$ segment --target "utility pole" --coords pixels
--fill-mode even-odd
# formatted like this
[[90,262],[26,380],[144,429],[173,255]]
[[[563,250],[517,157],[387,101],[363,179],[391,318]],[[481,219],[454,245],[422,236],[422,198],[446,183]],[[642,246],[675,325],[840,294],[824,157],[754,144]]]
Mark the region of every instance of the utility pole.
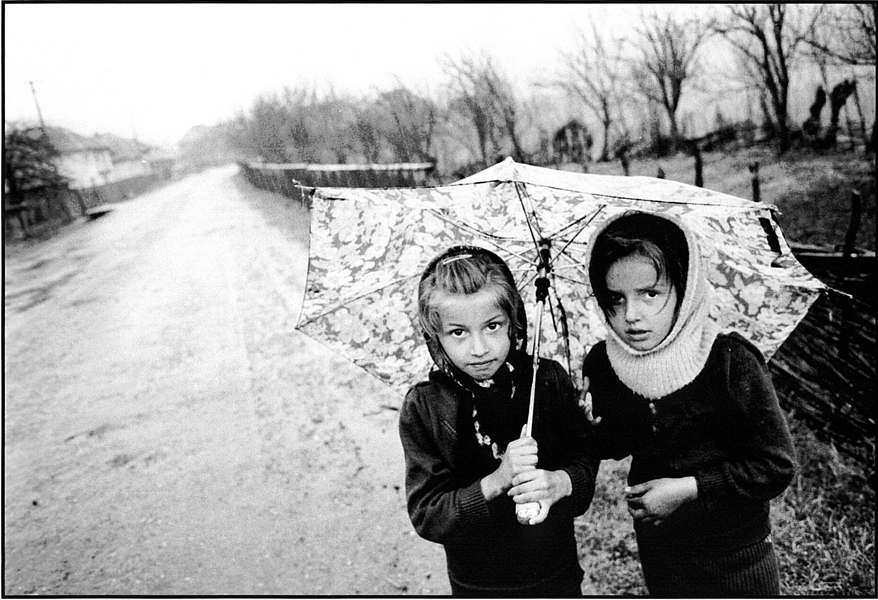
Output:
[[46,132],[45,125],[38,101],[33,81],[29,81],[30,85],[34,99],[42,133],[45,138],[47,136]]

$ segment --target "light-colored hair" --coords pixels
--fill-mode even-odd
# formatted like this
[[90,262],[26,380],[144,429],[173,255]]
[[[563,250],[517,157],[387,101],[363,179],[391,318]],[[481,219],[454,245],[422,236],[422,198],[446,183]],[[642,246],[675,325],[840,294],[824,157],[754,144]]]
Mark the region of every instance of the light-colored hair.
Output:
[[418,290],[419,322],[426,337],[433,338],[441,327],[441,317],[439,313],[436,298],[438,292],[445,292],[455,294],[473,294],[485,289],[494,295],[497,306],[509,316],[510,322],[509,334],[514,348],[517,340],[523,338],[526,327],[523,303],[510,270],[504,261],[495,254],[479,247],[459,246],[449,249],[433,259],[422,275]]

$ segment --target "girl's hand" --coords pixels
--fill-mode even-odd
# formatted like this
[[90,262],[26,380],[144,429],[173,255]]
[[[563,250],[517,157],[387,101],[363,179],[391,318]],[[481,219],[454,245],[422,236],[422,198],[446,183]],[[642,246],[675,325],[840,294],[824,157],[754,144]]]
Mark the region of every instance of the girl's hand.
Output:
[[516,475],[513,480],[513,486],[507,493],[516,503],[539,502],[540,506],[540,513],[534,518],[530,520],[529,524],[534,525],[543,522],[548,514],[551,506],[559,500],[572,493],[572,483],[568,473],[562,470],[556,471],[548,471],[541,469],[532,469]]
[[513,478],[520,473],[534,470],[538,461],[538,449],[536,440],[530,436],[524,436],[525,425],[522,429],[522,437],[509,443],[504,454],[500,465],[493,473],[483,478],[481,483],[483,493],[486,499],[490,500],[509,490],[513,484]]
[[512,485],[512,478],[518,474],[527,471],[535,469],[538,462],[538,445],[536,441],[533,437],[524,435],[524,430],[521,437],[509,443],[503,457],[501,468],[507,467],[510,474],[509,484]]
[[679,478],[664,478],[653,480],[631,487],[626,487],[625,492],[629,512],[636,521],[657,525],[667,518],[682,505],[697,498],[697,484],[694,476]]
[[592,396],[589,390],[590,382],[588,377],[583,377],[583,389],[578,402],[579,405],[585,414],[588,421],[593,425],[597,425],[601,421],[601,417],[599,416],[595,418],[592,411],[593,409]]

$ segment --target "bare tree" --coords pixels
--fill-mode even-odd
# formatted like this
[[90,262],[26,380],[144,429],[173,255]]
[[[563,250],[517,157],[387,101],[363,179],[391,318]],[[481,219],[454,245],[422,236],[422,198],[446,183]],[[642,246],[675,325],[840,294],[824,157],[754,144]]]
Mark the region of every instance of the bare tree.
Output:
[[248,114],[238,114],[231,129],[237,147],[268,162],[286,163],[293,162],[334,162],[343,163],[364,153],[362,140],[351,132],[358,132],[358,114],[353,102],[338,96],[331,91],[323,98],[318,97],[316,90],[302,85],[294,88],[286,87],[280,92],[265,93],[256,98]]
[[[809,47],[813,58],[820,65],[825,85],[829,86],[825,65],[857,67],[861,66],[876,67],[876,16],[878,16],[878,3],[852,3],[850,4],[821,4],[816,6],[807,34],[804,40]],[[856,86],[853,87],[853,95],[860,117],[860,129],[867,148],[874,149],[875,139],[875,125],[873,121],[871,139],[866,135],[866,125]]]
[[677,113],[684,92],[700,73],[699,50],[712,31],[712,22],[693,17],[681,19],[670,14],[664,15],[654,13],[642,16],[642,25],[637,31],[637,39],[634,43],[639,56],[632,68],[632,72],[643,94],[650,100],[661,106],[668,120],[670,131],[671,152],[675,152],[681,140]]
[[357,113],[354,100],[337,95],[331,88],[324,98],[310,107],[311,117],[308,122],[314,129],[320,141],[321,162],[329,163],[346,164],[361,154],[362,148],[356,136],[351,136],[351,131],[356,130]]
[[313,108],[317,103],[317,93],[315,89],[303,86],[298,86],[294,88],[284,87],[282,95],[284,108],[287,116],[280,133],[285,141],[288,160],[292,162],[317,162],[320,152],[321,138],[313,123]]
[[379,94],[377,102],[387,118],[382,131],[383,136],[397,160],[405,162],[432,160],[434,152],[433,145],[437,122],[439,117],[438,108],[432,100],[419,96],[399,82],[396,88],[390,91]]
[[878,14],[878,3],[864,3],[823,4],[817,5],[804,40],[813,50],[832,62],[838,64],[860,66],[876,66],[876,14]]
[[491,56],[484,52],[479,57],[465,56],[456,58],[446,55],[439,60],[447,78],[452,97],[449,104],[450,118],[458,117],[474,131],[478,157],[485,166],[492,164],[499,153],[503,151],[508,141],[517,160],[524,160],[518,129],[519,125],[516,99],[509,81],[497,69]]
[[799,21],[796,5],[775,4],[742,4],[730,6],[728,18],[714,27],[738,52],[741,57],[745,77],[757,84],[762,92],[764,104],[771,110],[765,114],[773,118],[771,122],[776,129],[782,153],[788,150],[791,144],[788,105],[791,68],[797,53],[797,48],[803,42],[805,28]]
[[486,61],[485,83],[488,93],[494,100],[495,111],[499,112],[502,124],[502,128],[512,147],[512,155],[515,160],[522,162],[526,160],[524,151],[521,142],[519,128],[521,123],[518,102],[513,91],[511,82],[497,70],[493,61]]
[[237,134],[236,146],[254,155],[260,160],[268,162],[279,163],[287,162],[291,158],[288,149],[288,140],[285,134],[291,127],[290,116],[283,100],[276,94],[265,93],[255,99],[248,115],[241,114],[237,117],[235,130]]
[[359,142],[362,154],[366,163],[379,163],[381,159],[383,138],[381,128],[382,117],[379,105],[364,101],[354,107],[354,115],[353,132]]
[[623,73],[623,66],[617,53],[609,50],[618,46],[617,41],[612,39],[606,40],[601,34],[596,24],[592,23],[590,37],[583,31],[579,31],[576,48],[571,51],[561,51],[562,68],[559,75],[549,84],[570,94],[582,102],[601,126],[602,134],[602,143],[598,158],[599,162],[610,160],[611,129],[618,116],[623,97],[622,89]]

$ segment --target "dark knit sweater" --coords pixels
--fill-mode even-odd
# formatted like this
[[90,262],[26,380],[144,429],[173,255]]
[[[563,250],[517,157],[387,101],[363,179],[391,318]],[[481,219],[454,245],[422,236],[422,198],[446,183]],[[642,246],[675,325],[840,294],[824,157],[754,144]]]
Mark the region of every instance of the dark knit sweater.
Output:
[[593,429],[592,444],[601,457],[618,459],[633,455],[628,481],[632,485],[660,478],[696,477],[698,500],[683,506],[658,526],[635,524],[639,544],[709,553],[724,553],[764,539],[769,532],[769,500],[779,495],[789,484],[795,472],[794,452],[789,432],[760,351],[737,334],[717,336],[705,366],[696,378],[682,388],[653,402],[654,413],[649,401],[622,384],[609,364],[604,341],[595,346],[584,361],[583,374],[589,377],[595,416],[603,418]]
[[555,361],[542,360],[538,371],[534,435],[539,447],[539,469],[567,471],[572,482],[573,494],[553,505],[545,522],[538,525],[521,525],[516,520],[513,500],[505,494],[487,502],[479,481],[501,465],[491,454],[491,448],[477,443],[472,414],[474,403],[479,409],[480,434],[489,435],[504,451],[507,443],[518,437],[527,416],[532,369],[527,356],[518,352],[512,357],[515,397],[479,398],[479,391],[466,388],[442,372],[434,371],[428,381],[414,386],[407,395],[400,413],[399,430],[405,455],[407,504],[411,520],[419,536],[445,546],[450,579],[465,586],[515,595],[526,594],[530,586],[556,578],[575,568],[581,578],[572,519],[586,511],[594,492],[597,461],[585,457],[587,428],[566,371]]

